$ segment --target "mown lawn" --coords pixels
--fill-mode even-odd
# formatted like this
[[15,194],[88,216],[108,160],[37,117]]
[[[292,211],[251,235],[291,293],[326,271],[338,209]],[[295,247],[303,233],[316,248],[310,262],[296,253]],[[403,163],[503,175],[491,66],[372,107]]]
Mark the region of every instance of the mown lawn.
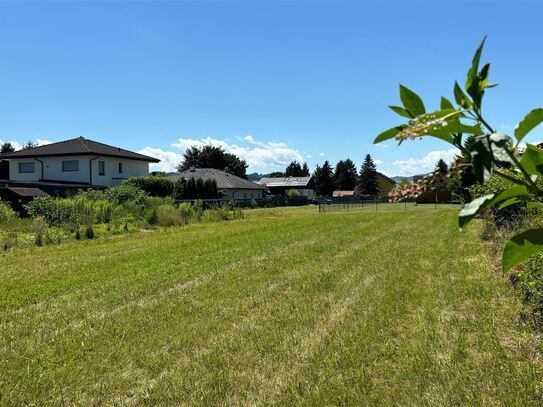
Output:
[[380,405],[540,405],[543,401],[539,337],[519,323],[520,303],[504,278],[493,270],[485,248],[477,237],[477,225],[460,234],[456,225],[457,209],[359,211],[318,214],[315,207],[248,211],[245,220],[214,224],[205,224],[51,247],[14,250],[0,255],[0,404],[10,405]]

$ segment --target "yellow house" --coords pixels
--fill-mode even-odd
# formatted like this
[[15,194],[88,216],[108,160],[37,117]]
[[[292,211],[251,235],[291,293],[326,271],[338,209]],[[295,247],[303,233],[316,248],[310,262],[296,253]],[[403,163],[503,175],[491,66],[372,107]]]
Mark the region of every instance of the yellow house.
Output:
[[[388,195],[396,185],[396,181],[379,172],[377,172],[378,187],[377,185],[378,190],[377,195],[380,197],[388,197]],[[357,190],[355,187],[355,191],[351,191],[337,190],[333,192],[333,197],[339,198],[341,197],[346,198],[350,198],[358,196]]]
[[389,192],[393,189],[396,183],[395,181],[383,174],[379,172],[377,173],[378,179],[378,196],[383,197],[384,197],[388,196]]

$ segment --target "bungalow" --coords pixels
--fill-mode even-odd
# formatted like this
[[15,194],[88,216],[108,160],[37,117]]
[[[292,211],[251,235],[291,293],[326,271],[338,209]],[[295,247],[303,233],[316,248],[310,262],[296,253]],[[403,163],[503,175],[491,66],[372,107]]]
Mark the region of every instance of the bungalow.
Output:
[[[396,184],[396,181],[377,171],[377,179],[378,183],[377,190],[377,196],[382,197],[387,197],[392,190]],[[346,190],[337,190],[333,192],[333,197],[338,198],[352,198],[358,195],[360,195],[356,189],[354,191]]]
[[7,181],[12,184],[45,184],[68,185],[86,187],[106,187],[119,184],[125,179],[132,176],[149,175],[149,163],[159,163],[158,159],[80,137],[77,138],[0,155],[0,161],[5,160],[9,161],[9,173]]
[[396,181],[395,181],[387,176],[379,172],[377,173],[378,179],[378,196],[383,197],[387,197],[388,195],[396,185]]
[[313,186],[312,177],[307,176],[305,177],[280,177],[276,178],[272,177],[263,177],[258,183],[266,187],[272,195],[287,195],[289,190],[297,190],[299,195],[310,199],[314,198],[315,194]]
[[216,180],[218,192],[222,193],[222,198],[230,200],[261,200],[264,192],[266,188],[256,183],[221,170],[210,168],[197,168],[191,167],[190,169],[177,173],[171,176],[172,179],[177,180],[184,178],[188,180],[192,178],[206,180]]

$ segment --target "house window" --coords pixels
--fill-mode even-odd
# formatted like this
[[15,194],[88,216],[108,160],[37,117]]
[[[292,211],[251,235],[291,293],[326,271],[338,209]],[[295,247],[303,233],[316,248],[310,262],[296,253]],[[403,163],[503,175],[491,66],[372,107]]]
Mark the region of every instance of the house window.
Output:
[[77,160],[71,160],[67,161],[62,161],[62,171],[65,172],[72,172],[79,171],[79,161]]
[[98,175],[101,176],[105,176],[105,161],[98,161]]
[[35,162],[20,162],[22,163],[18,163],[18,167],[19,173],[34,173],[35,171]]
[[119,161],[118,166],[118,171],[121,175],[123,172],[123,163],[120,163]]

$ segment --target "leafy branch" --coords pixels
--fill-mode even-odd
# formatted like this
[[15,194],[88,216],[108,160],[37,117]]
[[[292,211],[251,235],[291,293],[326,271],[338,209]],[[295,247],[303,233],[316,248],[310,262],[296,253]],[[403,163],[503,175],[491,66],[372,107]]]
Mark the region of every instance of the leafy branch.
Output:
[[[543,192],[536,182],[539,177],[543,177],[543,151],[529,143],[522,155],[518,156],[517,147],[528,133],[543,122],[543,108],[532,109],[517,125],[514,132],[516,144],[510,136],[495,131],[482,114],[482,105],[486,89],[494,88],[498,84],[489,82],[490,62],[479,69],[480,62],[486,38],[485,36],[475,53],[463,89],[456,81],[452,89],[456,107],[446,98],[442,96],[439,110],[427,114],[425,104],[418,95],[406,86],[400,85],[400,99],[403,106],[388,106],[397,114],[410,120],[382,132],[375,138],[374,144],[395,138],[400,145],[403,141],[430,136],[443,140],[454,146],[471,158],[471,165],[479,183],[486,183],[493,173],[509,181],[514,184],[498,194],[489,194],[473,200],[462,209],[459,215],[459,227],[463,227],[476,216],[492,206],[501,203],[501,208],[519,202],[526,202],[529,207],[543,208]],[[543,251],[543,228],[537,228],[520,233],[509,240],[504,247],[502,263],[505,272],[525,260],[533,254]],[[463,143],[463,136],[473,136],[475,140],[467,149]],[[500,168],[511,168],[514,172],[514,177]]]

